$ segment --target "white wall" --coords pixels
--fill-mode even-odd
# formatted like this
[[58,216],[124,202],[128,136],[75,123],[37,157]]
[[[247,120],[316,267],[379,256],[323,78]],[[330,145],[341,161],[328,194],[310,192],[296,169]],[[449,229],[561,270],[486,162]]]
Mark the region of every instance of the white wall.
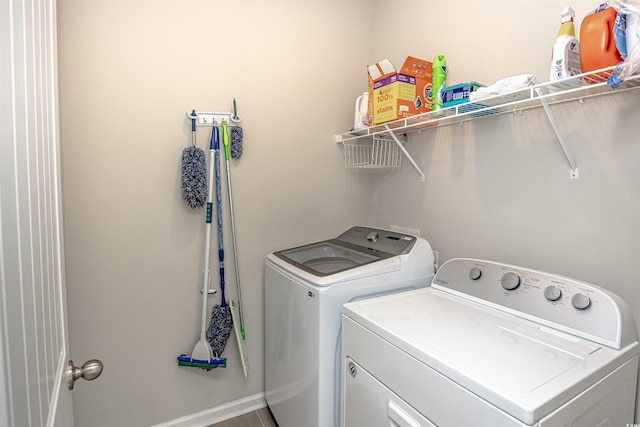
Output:
[[[321,1],[149,1],[59,0],[60,86],[67,259],[72,355],[76,361],[98,356],[106,365],[100,380],[80,385],[75,397],[78,426],[150,425],[213,407],[263,391],[262,262],[268,252],[336,235],[353,224],[420,228],[444,260],[458,256],[474,256],[509,262],[580,278],[615,290],[640,313],[639,274],[633,265],[640,257],[640,177],[635,165],[640,157],[636,136],[639,132],[638,93],[554,108],[580,170],[580,180],[568,180],[569,168],[541,109],[518,116],[502,116],[412,135],[407,147],[428,176],[422,183],[407,161],[399,172],[378,175],[354,173],[342,167],[341,147],[332,144],[332,135],[351,128],[353,100],[366,86],[364,66],[386,56],[399,65],[407,54],[428,59],[440,53],[447,56],[450,84],[473,79],[488,84],[504,76],[532,72],[544,82],[563,1]],[[245,135],[245,154],[231,166],[250,366],[249,380],[244,380],[233,340],[226,351],[230,367],[208,373],[176,366],[175,356],[191,350],[199,331],[199,290],[203,260],[204,212],[191,212],[179,199],[180,154],[190,139],[183,113],[190,109],[227,110],[237,97]],[[577,23],[596,3],[576,1]],[[226,264],[230,297],[235,296],[232,262]],[[207,131],[199,132],[199,146],[206,148]]]
[[[365,1],[119,1],[59,0],[60,90],[65,212],[72,356],[79,361],[98,356],[106,365],[101,380],[78,385],[75,395],[77,426],[147,426],[200,411],[264,391],[263,352],[263,264],[266,253],[334,236],[360,220],[358,209],[351,209],[344,188],[348,185],[340,151],[332,141],[333,133],[350,126],[354,99],[366,86],[365,66],[370,56],[371,11]],[[204,210],[192,211],[180,200],[180,157],[191,138],[185,117],[186,111],[230,111],[236,97],[245,135],[243,158],[232,162],[232,183],[250,371],[245,381],[233,338],[225,351],[229,367],[209,372],[177,366],[176,356],[192,350],[199,334],[201,273],[204,262]],[[229,220],[225,217],[227,298],[236,298]],[[207,150],[209,130],[198,131],[198,146]],[[216,256],[212,257],[213,287],[218,287]],[[221,301],[212,296],[211,304]]]

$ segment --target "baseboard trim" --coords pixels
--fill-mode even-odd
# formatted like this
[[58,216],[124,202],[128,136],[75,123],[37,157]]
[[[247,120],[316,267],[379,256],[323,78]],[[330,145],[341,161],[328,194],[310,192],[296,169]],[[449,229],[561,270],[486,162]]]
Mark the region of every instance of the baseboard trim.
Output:
[[170,421],[157,424],[150,427],[207,427],[220,422],[266,407],[267,405],[264,392],[257,394],[218,406],[207,410],[192,414]]

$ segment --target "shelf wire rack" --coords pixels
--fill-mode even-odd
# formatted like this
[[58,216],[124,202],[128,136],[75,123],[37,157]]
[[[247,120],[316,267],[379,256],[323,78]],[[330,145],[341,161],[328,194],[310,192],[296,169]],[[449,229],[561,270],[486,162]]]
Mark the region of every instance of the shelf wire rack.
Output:
[[[345,167],[349,168],[364,169],[386,169],[401,168],[403,154],[397,143],[389,135],[375,135],[370,139],[365,139],[347,142],[344,145],[344,151]],[[398,139],[403,143],[407,141],[407,134],[399,134]]]

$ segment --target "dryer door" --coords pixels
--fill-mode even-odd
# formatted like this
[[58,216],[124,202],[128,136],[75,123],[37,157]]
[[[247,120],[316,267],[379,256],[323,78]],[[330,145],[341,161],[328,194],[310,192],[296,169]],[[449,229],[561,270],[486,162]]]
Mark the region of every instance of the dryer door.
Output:
[[347,357],[345,361],[343,376],[344,382],[342,405],[341,427],[356,426],[379,427],[436,427],[436,426],[405,402],[353,360]]

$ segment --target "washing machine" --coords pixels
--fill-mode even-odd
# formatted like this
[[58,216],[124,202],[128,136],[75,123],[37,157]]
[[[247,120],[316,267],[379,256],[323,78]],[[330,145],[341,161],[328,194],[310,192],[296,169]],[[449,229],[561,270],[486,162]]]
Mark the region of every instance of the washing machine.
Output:
[[345,304],[343,314],[343,397],[341,425],[345,427],[420,426],[458,427],[463,426],[538,426],[628,426],[633,425],[640,347],[630,309],[622,299],[605,289],[569,278],[515,266],[473,259],[454,259],[443,264],[436,274],[431,287],[390,296]]
[[335,238],[269,254],[265,261],[265,377],[266,401],[279,427],[326,427],[339,426],[340,402],[341,316],[343,303],[429,286],[434,274],[434,256],[430,245],[425,239],[411,235],[385,230],[355,226]]

